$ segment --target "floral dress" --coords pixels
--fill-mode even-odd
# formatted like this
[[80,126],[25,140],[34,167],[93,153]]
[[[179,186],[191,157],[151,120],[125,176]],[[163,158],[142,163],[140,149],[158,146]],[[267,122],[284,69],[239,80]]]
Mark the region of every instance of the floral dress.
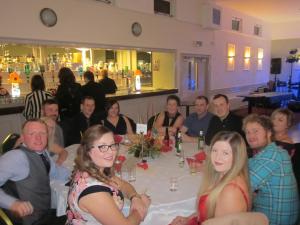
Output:
[[68,198],[67,221],[66,225],[101,225],[101,223],[96,220],[92,215],[80,209],[78,204],[81,197],[85,196],[85,195],[97,192],[106,192],[110,193],[116,204],[121,211],[124,204],[124,198],[122,192],[115,188],[97,180],[94,178],[90,177],[88,173],[84,172],[77,172],[70,187]]

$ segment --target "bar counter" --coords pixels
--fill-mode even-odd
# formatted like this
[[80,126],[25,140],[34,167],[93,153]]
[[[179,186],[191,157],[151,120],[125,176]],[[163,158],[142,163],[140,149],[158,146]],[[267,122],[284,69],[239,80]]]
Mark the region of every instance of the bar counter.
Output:
[[[122,90],[118,91],[114,94],[110,94],[106,95],[107,99],[114,99],[118,101],[142,98],[155,96],[166,95],[174,94],[178,93],[178,89],[153,89],[149,90],[145,90],[128,92],[127,90]],[[16,100],[17,99],[8,99],[4,101],[0,105],[0,115],[5,115],[22,113],[24,109],[24,99],[26,98],[22,98],[20,102],[20,99]]]

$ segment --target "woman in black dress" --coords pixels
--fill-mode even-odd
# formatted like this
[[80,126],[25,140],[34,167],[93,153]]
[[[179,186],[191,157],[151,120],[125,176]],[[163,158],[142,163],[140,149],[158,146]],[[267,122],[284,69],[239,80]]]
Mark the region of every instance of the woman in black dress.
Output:
[[161,135],[165,135],[166,126],[167,128],[168,126],[168,130],[170,134],[171,135],[175,135],[178,129],[182,127],[184,119],[182,115],[179,113],[178,109],[180,105],[180,99],[175,95],[169,95],[167,99],[166,111],[161,112],[158,116],[155,122],[154,126],[158,131]]
[[133,130],[129,120],[126,116],[120,114],[120,108],[119,103],[115,100],[110,100],[112,101],[108,101],[106,108],[107,117],[104,119],[103,124],[103,125],[109,129],[115,134],[123,135],[128,134],[133,134]]

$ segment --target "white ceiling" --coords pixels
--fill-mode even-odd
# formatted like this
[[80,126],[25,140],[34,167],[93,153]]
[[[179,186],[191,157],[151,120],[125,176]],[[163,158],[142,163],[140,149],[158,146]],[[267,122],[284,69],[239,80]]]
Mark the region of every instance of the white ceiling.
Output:
[[300,0],[214,0],[218,5],[225,6],[242,12],[249,15],[260,18],[268,22],[272,22],[274,23],[279,22],[283,22],[300,20]]

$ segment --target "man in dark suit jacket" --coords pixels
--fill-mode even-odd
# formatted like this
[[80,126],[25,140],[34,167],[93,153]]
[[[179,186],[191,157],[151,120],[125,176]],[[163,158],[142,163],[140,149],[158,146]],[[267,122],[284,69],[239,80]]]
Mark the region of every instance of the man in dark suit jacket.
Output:
[[205,137],[205,141],[207,145],[210,145],[212,139],[217,132],[222,131],[235,131],[239,133],[244,137],[244,134],[242,130],[242,119],[238,116],[230,112],[230,107],[229,100],[227,96],[222,94],[218,94],[213,97],[213,101],[214,113],[217,115],[212,117],[209,124],[206,136]]
[[108,75],[108,74],[107,70],[103,70],[102,73],[103,78],[99,83],[102,87],[106,95],[107,94],[112,94],[116,92],[117,91],[117,87],[114,80],[109,78]]
[[82,92],[83,96],[92,96],[95,101],[95,112],[99,114],[103,114],[105,111],[105,106],[106,102],[104,88],[103,90],[102,86],[94,81],[94,74],[90,71],[86,71],[84,74],[84,80],[86,84],[82,86]]
[[95,108],[95,103],[94,99],[90,96],[86,96],[82,99],[81,106],[81,112],[73,117],[70,124],[70,137],[69,139],[70,143],[68,144],[76,144],[80,143],[82,134],[91,126],[97,124],[101,124],[101,120],[104,119],[98,114],[94,112]]

